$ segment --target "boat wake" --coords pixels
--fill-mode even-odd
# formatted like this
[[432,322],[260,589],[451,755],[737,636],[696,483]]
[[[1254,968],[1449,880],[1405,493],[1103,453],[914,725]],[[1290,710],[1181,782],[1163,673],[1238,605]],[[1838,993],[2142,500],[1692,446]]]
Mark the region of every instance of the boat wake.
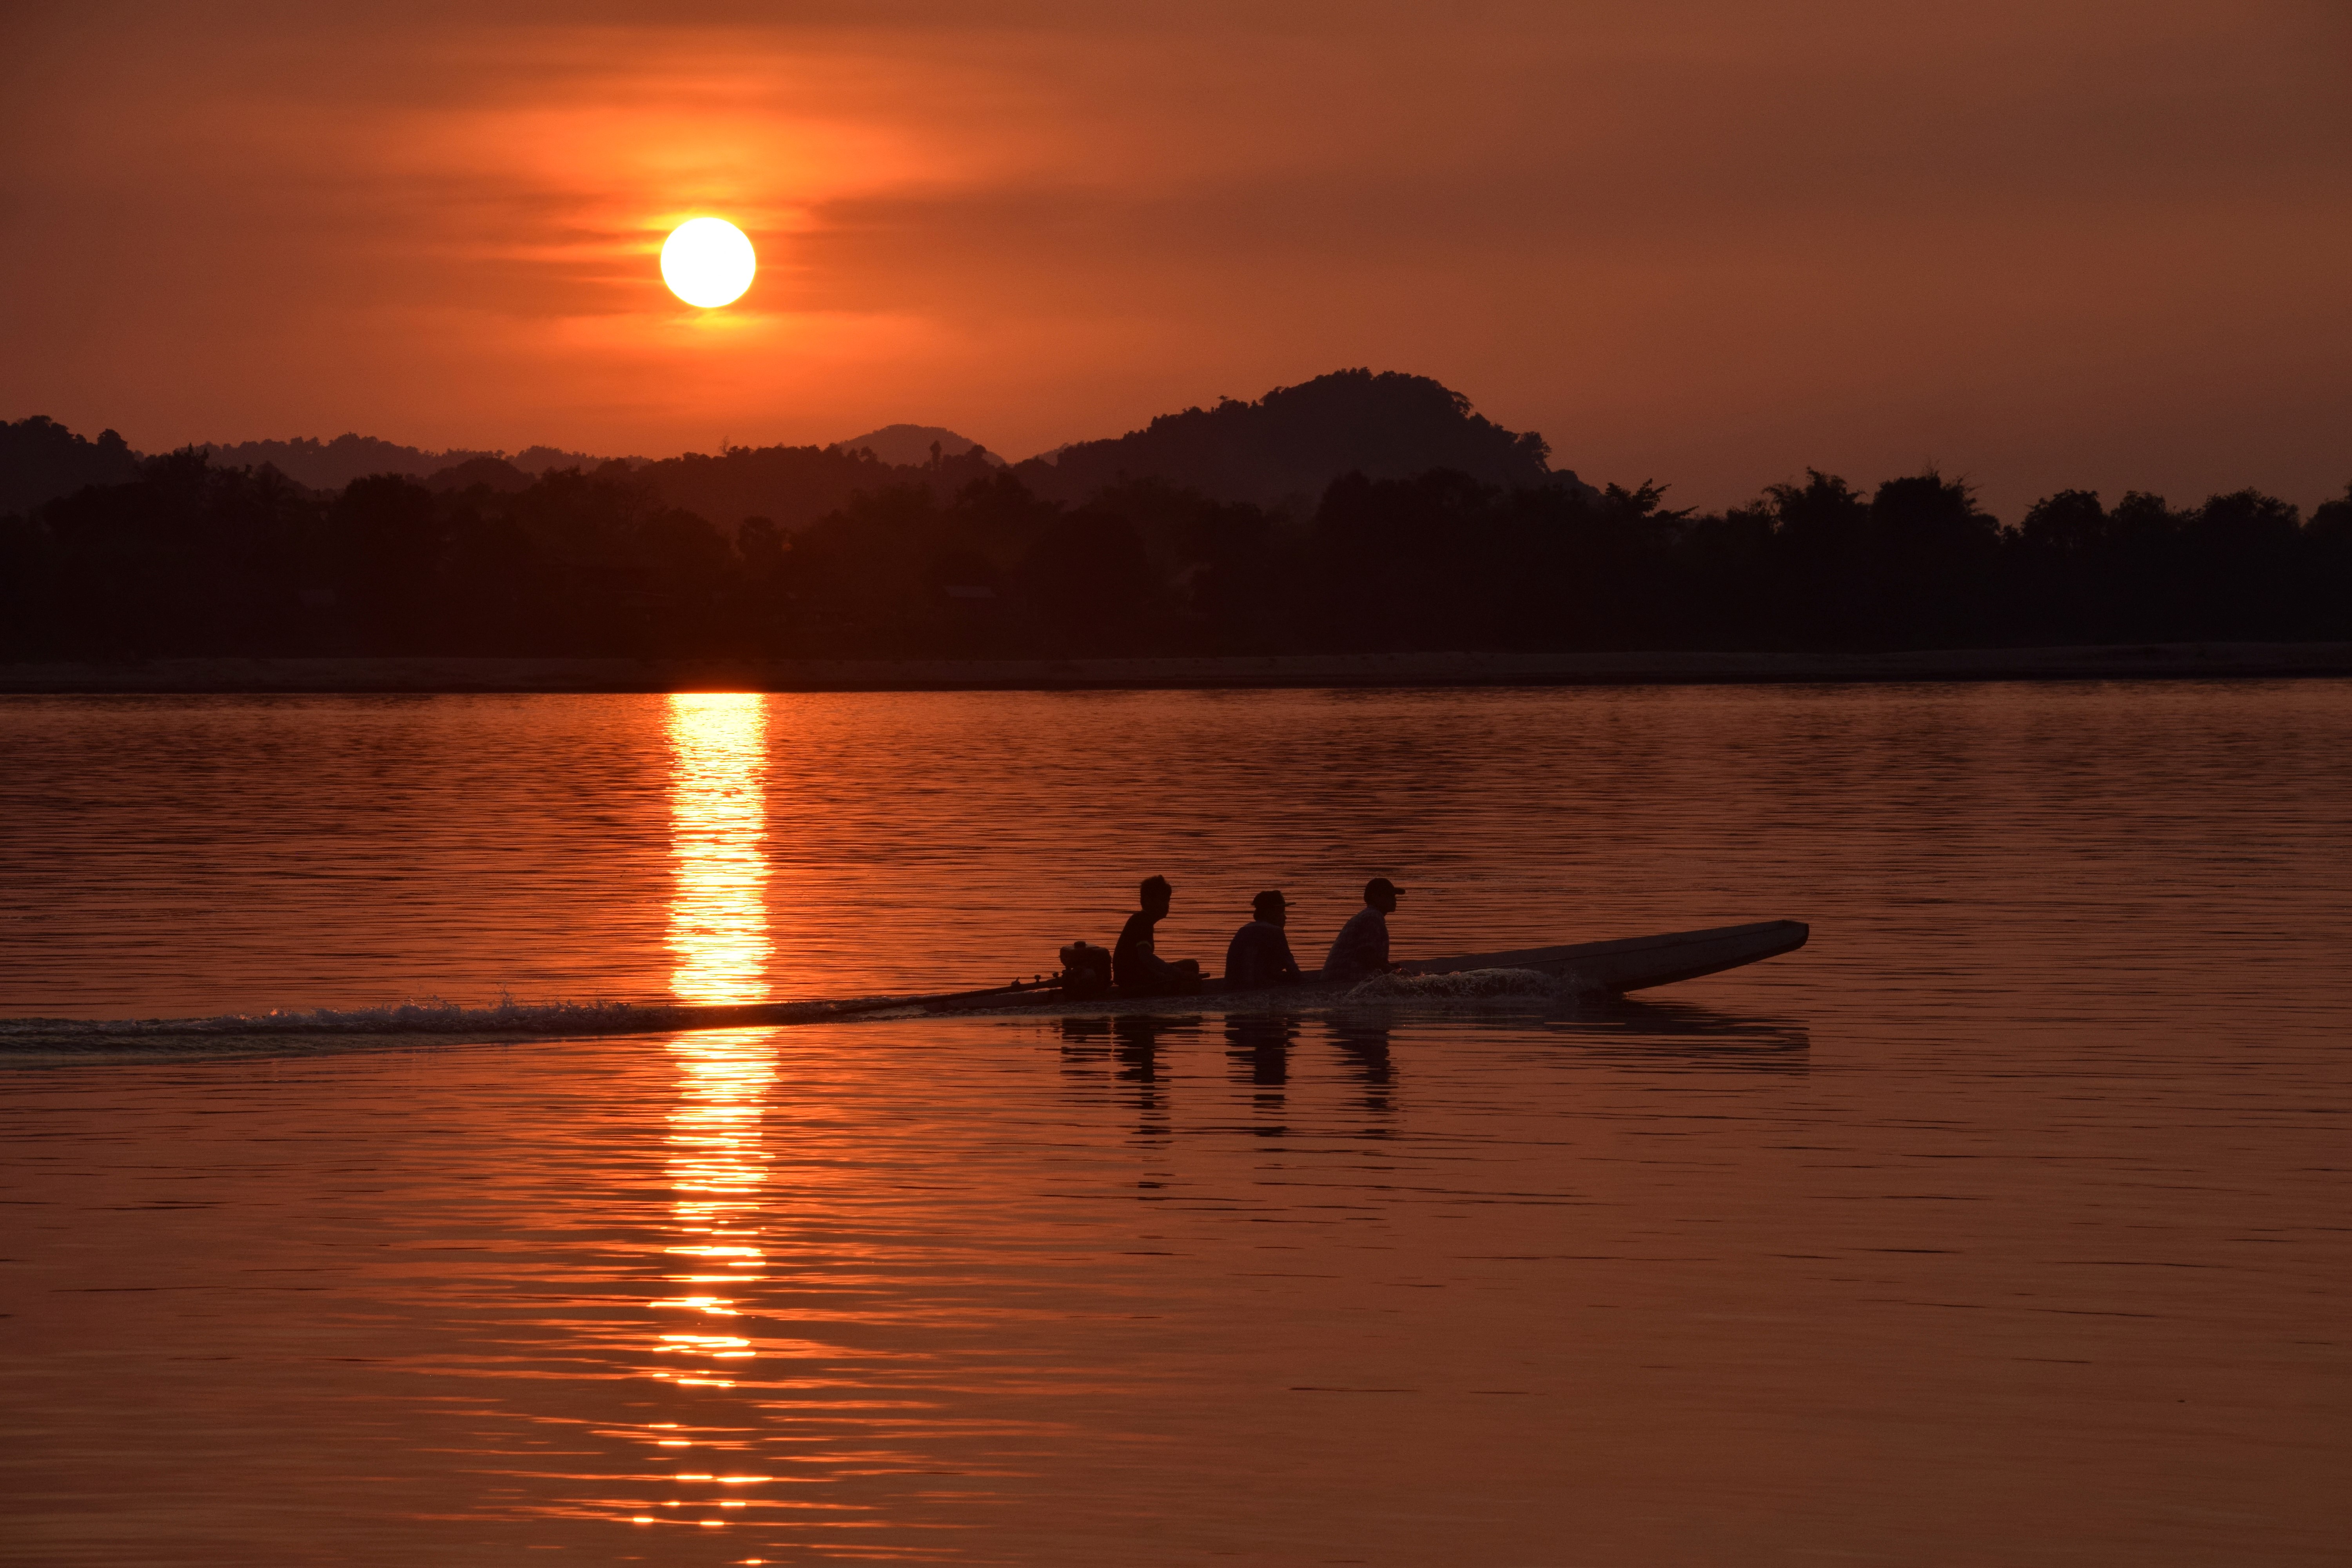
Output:
[[1346,994],[1345,1000],[1353,1003],[1475,1002],[1496,1000],[1557,1000],[1580,994],[1560,977],[1528,969],[1486,968],[1433,974],[1381,974],[1365,980]]
[[[195,1017],[125,1020],[0,1019],[0,1058],[28,1059],[90,1054],[204,1054],[329,1050],[430,1040],[451,1045],[631,1035],[921,1016],[941,998],[873,996],[860,998],[736,1005],[593,1002],[518,1003],[508,997],[490,1006],[469,1006],[435,997],[353,1009],[281,1010]],[[1434,1008],[1562,1004],[1584,994],[1561,977],[1526,968],[1494,967],[1427,974],[1380,974],[1349,988],[1313,986],[1310,995],[1284,991],[1213,996],[1072,1001],[1055,1012],[1247,1010],[1262,1005]],[[995,996],[982,992],[953,1011],[974,1016],[993,1014]],[[1043,1011],[1034,998],[1005,999],[1005,1010],[1034,1016]]]
[[616,1003],[523,1005],[509,1001],[479,1009],[435,999],[348,1010],[275,1011],[205,1017],[135,1020],[26,1019],[0,1021],[0,1038],[18,1033],[78,1033],[130,1037],[154,1035],[226,1034],[442,1033],[502,1028],[550,1031],[572,1026],[624,1021],[642,1015],[677,1011]]
[[413,1037],[490,1039],[638,1032],[688,1026],[695,1008],[610,1002],[522,1004],[508,998],[485,1008],[430,998],[355,1009],[283,1010],[191,1018],[93,1020],[41,1018],[0,1020],[0,1052],[25,1053],[133,1048],[201,1048],[261,1043],[290,1047],[307,1040],[329,1043]]

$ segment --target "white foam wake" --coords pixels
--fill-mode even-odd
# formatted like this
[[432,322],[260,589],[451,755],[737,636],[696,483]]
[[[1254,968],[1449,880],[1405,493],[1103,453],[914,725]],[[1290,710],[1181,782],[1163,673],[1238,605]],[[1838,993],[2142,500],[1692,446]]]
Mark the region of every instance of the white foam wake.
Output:
[[1487,968],[1427,975],[1384,974],[1369,977],[1347,993],[1348,1001],[1372,1002],[1482,1000],[1509,998],[1553,998],[1572,993],[1559,978],[1531,969]]
[[468,1007],[436,997],[364,1008],[235,1014],[205,1017],[129,1020],[0,1019],[0,1045],[23,1041],[97,1043],[175,1037],[280,1036],[538,1034],[612,1031],[676,1015],[677,1008],[613,1002],[521,1004],[507,999],[488,1007]]

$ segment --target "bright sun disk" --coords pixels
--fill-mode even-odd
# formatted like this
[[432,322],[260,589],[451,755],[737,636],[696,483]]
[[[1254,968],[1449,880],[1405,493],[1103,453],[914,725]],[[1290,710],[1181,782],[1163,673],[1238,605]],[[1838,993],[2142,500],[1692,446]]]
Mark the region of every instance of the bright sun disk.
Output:
[[750,239],[737,226],[721,218],[706,216],[690,219],[671,231],[661,251],[661,271],[666,283],[684,302],[705,309],[725,306],[740,297],[751,284],[756,271],[756,257]]

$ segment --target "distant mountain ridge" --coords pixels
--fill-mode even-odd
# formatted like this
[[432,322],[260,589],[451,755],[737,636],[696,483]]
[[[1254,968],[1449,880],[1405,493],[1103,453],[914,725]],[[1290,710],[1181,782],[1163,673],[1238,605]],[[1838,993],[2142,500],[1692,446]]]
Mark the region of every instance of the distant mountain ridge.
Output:
[[[1123,481],[1150,479],[1225,502],[1246,502],[1295,512],[1311,510],[1332,481],[1354,472],[1372,480],[1407,479],[1442,468],[1508,489],[1559,489],[1596,496],[1571,470],[1551,468],[1549,446],[1538,433],[1510,431],[1475,412],[1467,397],[1426,376],[1354,368],[1271,390],[1255,403],[1233,399],[1155,417],[1140,431],[1070,445],[1014,465],[947,427],[898,423],[829,446],[730,447],[716,455],[609,458],[539,445],[517,453],[457,448],[436,451],[359,435],[198,444],[220,468],[272,468],[302,487],[332,492],[372,474],[404,475],[437,490],[520,491],[547,471],[625,462],[670,504],[694,510],[726,531],[756,515],[789,531],[807,526],[863,489],[917,483],[944,495],[986,475],[1008,473],[1041,499],[1078,504]],[[40,416],[11,425],[0,421],[0,512],[26,510],[89,484],[121,483],[135,477],[143,458],[110,429],[94,443]]]

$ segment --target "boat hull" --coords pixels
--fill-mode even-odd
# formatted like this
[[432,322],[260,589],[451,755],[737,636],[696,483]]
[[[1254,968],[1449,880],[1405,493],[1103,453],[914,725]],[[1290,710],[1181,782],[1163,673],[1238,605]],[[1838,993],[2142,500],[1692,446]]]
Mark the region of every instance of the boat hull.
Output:
[[1407,964],[1409,973],[1456,973],[1472,969],[1527,969],[1556,976],[1570,990],[1619,994],[1673,984],[1735,968],[1794,951],[1808,942],[1811,929],[1803,921],[1776,921],[1587,943],[1433,959]]
[[[1481,970],[1529,970],[1554,977],[1565,991],[1612,995],[1674,984],[1749,964],[1803,947],[1811,928],[1801,921],[1775,921],[1585,943],[1464,954],[1406,962],[1401,971],[1407,975],[1433,975]],[[1000,994],[908,999],[896,1005],[926,1012],[1031,1010],[1100,1010],[1143,1002],[1157,1005],[1213,999],[1221,1005],[1326,1004],[1344,995],[1360,983],[1355,979],[1326,980],[1318,970],[1291,985],[1240,990],[1211,977],[1197,991],[1176,995],[1134,996],[1117,992],[1090,998],[1069,997],[1055,990],[1010,995]]]
[[[17,1054],[46,1049],[286,1047],[299,1040],[394,1040],[427,1036],[489,1040],[647,1033],[805,1024],[852,1017],[990,1012],[1094,1015],[1122,1010],[1213,1007],[1232,1010],[1328,1005],[1344,1001],[1360,982],[1326,979],[1318,972],[1289,986],[1252,990],[1229,989],[1220,980],[1206,980],[1199,992],[1178,996],[1066,996],[1053,982],[942,995],[868,997],[849,1000],[710,1005],[599,1005],[588,1007],[400,1010],[400,1016],[312,1015],[88,1023],[28,1020],[0,1029],[0,1052]],[[1804,946],[1810,929],[1801,922],[1779,921],[1579,944],[1456,955],[1410,962],[1400,967],[1406,975],[1433,975],[1478,970],[1530,970],[1556,977],[1561,990],[1607,994],[1649,989],[1755,963]]]

